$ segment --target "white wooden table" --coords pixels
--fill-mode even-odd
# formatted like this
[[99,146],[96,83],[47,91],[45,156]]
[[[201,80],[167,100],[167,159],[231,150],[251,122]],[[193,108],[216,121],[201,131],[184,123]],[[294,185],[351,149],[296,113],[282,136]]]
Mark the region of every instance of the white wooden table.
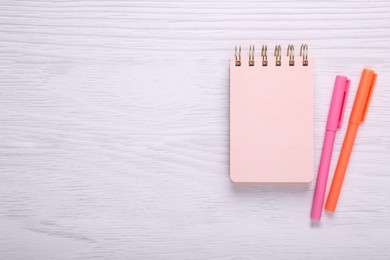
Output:
[[[376,1],[149,1],[53,1],[1,0],[0,5],[0,259],[325,259],[389,259],[390,254],[390,1]],[[309,45],[309,54],[316,58],[315,73],[315,164],[313,171],[317,169],[333,83],[336,73],[351,77],[352,83],[342,130],[337,136],[330,177],[334,170],[362,68],[370,65],[379,75],[366,121],[359,131],[336,214],[324,216],[320,226],[311,226],[309,215],[314,183],[307,187],[235,187],[228,178],[228,91],[229,85],[228,60],[237,44],[242,44],[246,56],[249,44],[256,44],[258,50],[263,42],[271,46],[279,42],[285,49],[288,43]]]

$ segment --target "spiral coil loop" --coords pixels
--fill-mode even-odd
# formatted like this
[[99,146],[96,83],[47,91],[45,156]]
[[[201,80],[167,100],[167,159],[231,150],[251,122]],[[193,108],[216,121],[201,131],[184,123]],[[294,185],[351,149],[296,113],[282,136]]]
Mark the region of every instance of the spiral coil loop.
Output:
[[287,55],[289,58],[289,66],[294,66],[295,63],[294,58],[294,46],[291,44],[289,44],[287,50]]
[[281,47],[280,45],[276,45],[275,48],[274,55],[276,59],[275,63],[277,67],[278,66],[281,66]]
[[235,47],[235,65],[237,66],[241,66],[241,47],[240,45],[238,49],[236,45]]
[[255,64],[254,57],[255,45],[250,45],[249,50],[249,60],[248,62],[249,66],[254,66]]
[[267,45],[262,45],[262,50],[261,54],[262,58],[262,66],[266,66],[268,65],[267,56]]
[[302,44],[300,50],[300,56],[302,56],[302,65],[304,66],[308,66],[308,48],[307,44]]

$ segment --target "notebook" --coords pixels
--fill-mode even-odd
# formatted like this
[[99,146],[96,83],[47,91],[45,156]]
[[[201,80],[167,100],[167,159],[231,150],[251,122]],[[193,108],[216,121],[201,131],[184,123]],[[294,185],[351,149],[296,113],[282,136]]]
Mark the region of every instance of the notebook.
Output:
[[250,46],[248,55],[241,56],[241,47],[235,49],[235,55],[230,61],[230,179],[236,183],[309,183],[313,178],[313,97],[314,75],[313,59],[308,54],[308,48],[305,44],[300,47],[300,55],[294,56],[294,45],[288,45],[283,55],[281,45],[276,45],[272,56],[267,54],[267,46],[263,44],[260,55],[255,55],[255,46]]

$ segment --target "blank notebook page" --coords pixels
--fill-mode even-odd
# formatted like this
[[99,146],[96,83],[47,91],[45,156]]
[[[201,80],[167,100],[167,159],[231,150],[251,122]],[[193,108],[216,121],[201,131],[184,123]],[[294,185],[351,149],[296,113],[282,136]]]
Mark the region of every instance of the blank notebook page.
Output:
[[257,61],[254,66],[248,66],[248,58],[242,58],[241,66],[236,66],[234,56],[230,61],[230,177],[233,182],[242,183],[309,183],[313,177],[313,93],[314,79],[313,60],[309,57],[307,66],[302,66],[302,57],[296,57],[295,66],[289,66],[287,57],[282,57],[282,66],[276,66],[274,59],[269,59],[268,66],[262,66],[261,60]]

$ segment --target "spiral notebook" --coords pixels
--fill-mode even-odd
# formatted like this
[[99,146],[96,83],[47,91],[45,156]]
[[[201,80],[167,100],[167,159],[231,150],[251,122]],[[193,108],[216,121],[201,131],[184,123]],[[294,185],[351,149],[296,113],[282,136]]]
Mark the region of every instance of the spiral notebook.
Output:
[[308,45],[301,45],[299,55],[294,56],[294,45],[288,45],[284,56],[280,45],[276,45],[272,56],[267,56],[267,46],[263,44],[260,55],[255,55],[255,46],[250,46],[248,56],[241,56],[241,47],[235,49],[235,55],[230,61],[230,179],[236,183],[309,183],[313,177],[313,108],[314,66],[313,60],[308,54]]

